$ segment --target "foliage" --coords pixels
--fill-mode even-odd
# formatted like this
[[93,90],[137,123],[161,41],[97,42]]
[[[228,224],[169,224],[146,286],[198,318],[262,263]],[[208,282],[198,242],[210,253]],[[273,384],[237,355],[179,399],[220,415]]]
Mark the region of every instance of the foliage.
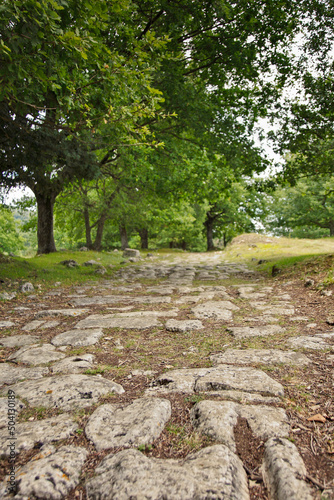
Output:
[[19,225],[16,221],[14,217],[13,212],[8,208],[0,204],[0,251],[3,252],[14,253],[19,251],[23,249],[23,239],[20,233]]
[[270,205],[269,210],[269,215],[265,224],[267,228],[271,230],[278,235],[289,235],[293,237],[315,238],[334,235],[334,179],[330,176],[325,176],[321,177],[313,177],[299,180],[294,187],[278,189],[273,196],[267,198]]

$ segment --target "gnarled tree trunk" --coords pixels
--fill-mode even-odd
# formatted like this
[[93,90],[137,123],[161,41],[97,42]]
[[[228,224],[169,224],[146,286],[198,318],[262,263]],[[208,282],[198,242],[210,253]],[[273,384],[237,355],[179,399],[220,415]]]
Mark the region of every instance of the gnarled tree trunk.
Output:
[[211,217],[209,212],[208,211],[204,225],[206,229],[207,249],[207,251],[211,251],[214,250],[213,235],[213,229],[215,217]]
[[37,203],[37,210],[38,220],[37,227],[38,249],[38,254],[45,254],[57,251],[54,240],[53,211],[56,194],[54,193],[45,193],[35,192],[35,195]]

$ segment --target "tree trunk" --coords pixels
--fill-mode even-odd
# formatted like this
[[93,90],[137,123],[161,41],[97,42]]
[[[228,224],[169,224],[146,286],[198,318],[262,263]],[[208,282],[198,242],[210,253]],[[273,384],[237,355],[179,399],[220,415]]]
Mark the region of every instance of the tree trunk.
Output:
[[206,219],[204,223],[206,230],[207,247],[207,251],[210,251],[214,250],[213,235],[213,229],[214,221],[215,219],[210,216],[210,213],[207,213]]
[[128,248],[128,239],[126,227],[122,225],[120,225],[119,228],[121,243],[121,249],[124,250],[127,248]]
[[91,250],[93,247],[93,245],[91,237],[91,232],[90,221],[89,212],[88,208],[85,208],[84,211],[85,230],[86,240],[86,247]]
[[334,221],[330,221],[329,225],[330,235],[331,237],[334,236]]
[[101,251],[102,241],[104,227],[107,216],[106,214],[102,214],[99,219],[97,225],[97,231],[94,243],[93,245],[93,249],[96,251]]
[[148,229],[145,228],[143,229],[138,230],[139,235],[141,240],[141,249],[148,249]]
[[38,254],[45,254],[57,251],[55,245],[53,227],[53,211],[56,194],[52,193],[51,195],[47,193],[43,194],[35,192],[36,202],[37,200],[38,223],[37,227],[38,249]]

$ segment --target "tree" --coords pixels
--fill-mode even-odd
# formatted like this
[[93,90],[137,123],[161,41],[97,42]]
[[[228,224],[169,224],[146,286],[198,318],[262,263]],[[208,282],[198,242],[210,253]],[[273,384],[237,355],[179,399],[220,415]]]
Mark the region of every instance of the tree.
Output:
[[9,253],[18,251],[23,249],[24,243],[19,231],[19,226],[16,222],[13,215],[12,211],[7,207],[0,205],[0,251]]
[[272,196],[270,200],[269,215],[267,217],[266,226],[277,234],[289,235],[297,237],[319,237],[327,235],[334,236],[334,179],[330,176],[323,176],[319,177],[312,177],[304,179],[300,179],[295,186],[288,188],[280,188]]
[[[161,94],[151,87],[152,77],[147,51],[163,46],[152,36],[143,36],[141,42],[135,39],[131,30],[132,4],[127,0],[115,3],[100,0],[92,5],[86,0],[68,0],[61,2],[53,0],[15,0],[5,2],[1,9],[2,19],[0,38],[1,59],[0,64],[1,91],[0,96],[0,127],[1,131],[0,156],[2,167],[0,182],[8,187],[25,184],[35,193],[38,207],[38,253],[48,253],[56,250],[53,235],[53,207],[55,199],[66,185],[74,179],[93,178],[103,168],[114,161],[116,145],[124,143],[135,143],[146,135],[146,131],[139,122],[144,118],[153,117]],[[124,39],[127,43],[127,51],[119,52]]]

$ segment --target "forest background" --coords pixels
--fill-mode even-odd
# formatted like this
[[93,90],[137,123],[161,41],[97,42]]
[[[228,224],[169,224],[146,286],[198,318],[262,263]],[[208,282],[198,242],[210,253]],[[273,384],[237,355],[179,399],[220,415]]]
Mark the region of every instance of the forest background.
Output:
[[[332,1],[216,1],[99,0],[93,3],[83,0],[5,0],[0,8],[0,183],[4,192],[0,210],[0,251],[25,254],[54,252],[57,248],[107,250],[129,246],[146,249],[164,247],[201,251],[225,246],[237,234],[256,231],[301,238],[334,237],[333,124],[333,28],[334,6]],[[5,203],[7,192],[14,187],[28,187],[33,194],[12,206]],[[268,141],[282,159],[278,165],[267,157],[264,146]],[[260,124],[264,118],[271,132],[261,131]]]

